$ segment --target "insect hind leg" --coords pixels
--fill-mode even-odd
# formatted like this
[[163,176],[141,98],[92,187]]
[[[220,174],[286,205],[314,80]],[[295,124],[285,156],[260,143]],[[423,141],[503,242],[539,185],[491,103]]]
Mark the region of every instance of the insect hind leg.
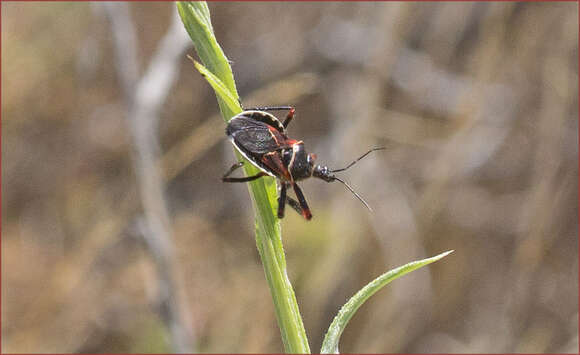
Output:
[[233,178],[227,177],[230,175],[237,169],[244,165],[244,161],[233,164],[230,169],[226,172],[222,178],[223,183],[224,182],[247,182],[255,180],[268,174],[261,172],[253,176],[237,178]]
[[225,182],[247,182],[252,181],[264,176],[267,176],[267,174],[263,172],[261,172],[256,175],[247,177],[235,178],[222,177],[222,181]]
[[233,164],[227,172],[223,175],[222,179],[224,179],[228,177],[230,175],[237,169],[243,166],[245,162],[241,161],[240,162]]

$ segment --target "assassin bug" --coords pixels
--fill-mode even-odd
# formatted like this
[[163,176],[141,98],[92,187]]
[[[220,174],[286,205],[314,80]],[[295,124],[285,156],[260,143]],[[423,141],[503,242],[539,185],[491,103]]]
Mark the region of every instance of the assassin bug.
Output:
[[[292,139],[287,136],[286,129],[294,116],[295,108],[291,106],[273,106],[247,109],[232,118],[227,125],[226,133],[237,150],[261,172],[253,176],[236,178],[228,176],[235,170],[243,166],[244,162],[239,162],[233,165],[222,178],[222,182],[249,182],[264,176],[273,176],[280,182],[280,193],[278,199],[278,218],[283,218],[286,202],[307,220],[311,219],[312,215],[302,191],[296,182],[313,176],[328,182],[338,181],[343,184],[370,210],[369,205],[344,181],[332,174],[346,170],[373,151],[384,149],[384,147],[371,149],[342,169],[330,170],[327,166],[315,165],[316,154],[307,154],[302,141]],[[288,114],[283,122],[267,111],[288,110]],[[289,185],[294,189],[298,202],[285,194]]]

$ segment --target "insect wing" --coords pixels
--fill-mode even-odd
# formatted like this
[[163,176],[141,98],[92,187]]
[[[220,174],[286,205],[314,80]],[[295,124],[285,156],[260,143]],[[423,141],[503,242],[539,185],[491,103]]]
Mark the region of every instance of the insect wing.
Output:
[[278,131],[283,134],[285,134],[285,129],[282,123],[278,119],[278,118],[271,114],[263,111],[258,111],[253,110],[247,111],[242,112],[239,116],[247,117],[257,121],[259,121],[273,127]]
[[249,155],[261,155],[290,147],[286,142],[286,138],[275,128],[267,124],[248,117],[241,116],[237,116],[230,121],[226,129],[226,133],[233,141],[236,146],[245,153]]

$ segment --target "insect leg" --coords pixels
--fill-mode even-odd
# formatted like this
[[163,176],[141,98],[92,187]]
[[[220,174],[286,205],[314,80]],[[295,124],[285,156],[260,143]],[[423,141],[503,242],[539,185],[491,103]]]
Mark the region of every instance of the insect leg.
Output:
[[284,182],[279,183],[281,184],[280,194],[278,198],[278,212],[277,214],[279,219],[281,219],[284,217],[284,213],[286,201],[287,196],[286,198],[287,184]]
[[301,214],[305,219],[309,220],[313,217],[308,206],[305,198],[301,190],[297,184],[293,183],[292,185],[298,199],[301,209]]
[[226,178],[234,171],[244,165],[244,162],[242,161],[237,163],[236,163],[232,165],[230,169],[225,173],[222,179]]
[[236,178],[228,178],[229,175],[234,171],[244,165],[244,161],[242,161],[232,165],[232,166],[226,173],[222,178],[223,183],[224,182],[245,182],[252,181],[268,174],[261,172],[256,175],[248,177]]
[[291,110],[295,108],[292,106],[267,106],[265,107],[260,107],[244,108],[245,111],[268,111],[287,110]]
[[295,200],[288,196],[286,202],[300,215],[302,215],[302,209],[299,203]]
[[283,123],[284,128],[288,128],[287,127],[293,118],[294,117],[295,109],[293,106],[289,111],[286,118]]
[[247,182],[252,181],[264,176],[267,176],[267,174],[263,172],[261,172],[256,175],[247,177],[235,178],[222,177],[222,181],[225,182]]

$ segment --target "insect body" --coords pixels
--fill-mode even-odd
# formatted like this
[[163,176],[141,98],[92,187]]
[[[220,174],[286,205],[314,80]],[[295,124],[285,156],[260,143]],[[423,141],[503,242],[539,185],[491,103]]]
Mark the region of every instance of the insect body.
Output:
[[[246,110],[232,118],[227,125],[226,133],[237,150],[249,161],[262,171],[253,176],[238,178],[228,177],[232,172],[243,165],[243,162],[235,163],[221,179],[225,182],[249,182],[264,176],[271,176],[277,178],[280,183],[280,192],[278,200],[278,217],[283,219],[286,202],[307,220],[311,219],[312,215],[302,192],[296,182],[314,176],[327,182],[340,181],[370,210],[368,204],[347,184],[332,173],[342,171],[349,168],[372,151],[385,148],[378,148],[372,149],[343,169],[331,170],[324,166],[314,164],[317,155],[307,154],[303,142],[289,138],[286,133],[286,128],[293,118],[295,110],[292,106],[276,106],[251,109]],[[274,110],[289,110],[283,124],[275,116],[267,112]],[[288,197],[286,193],[290,185],[294,190],[298,201]]]

